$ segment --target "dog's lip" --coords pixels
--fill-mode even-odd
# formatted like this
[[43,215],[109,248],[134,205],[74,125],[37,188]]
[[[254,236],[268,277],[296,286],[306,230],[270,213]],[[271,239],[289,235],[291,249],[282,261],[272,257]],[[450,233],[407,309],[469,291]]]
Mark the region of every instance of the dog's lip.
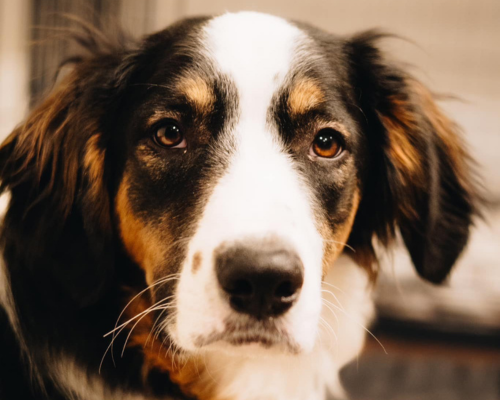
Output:
[[279,343],[277,339],[258,334],[254,334],[246,332],[233,332],[229,333],[225,332],[222,332],[218,334],[212,334],[198,342],[200,347],[205,346],[217,342],[226,342],[236,346],[247,344],[257,343],[262,345],[265,347],[271,347]]
[[226,342],[236,346],[247,344],[257,343],[262,345],[265,347],[271,347],[282,342],[277,335],[270,334],[266,335],[260,333],[244,331],[244,330],[229,332],[225,331],[217,333],[212,333],[206,336],[200,336],[196,341],[197,347],[202,347],[207,346],[216,342]]
[[218,332],[213,332],[206,335],[201,335],[196,338],[195,345],[200,348],[205,347],[218,342],[223,342],[235,346],[240,346],[244,345],[257,344],[267,348],[280,346],[285,348],[292,353],[298,353],[299,347],[289,336],[286,332],[277,328],[272,322],[268,323],[259,322],[252,324],[241,324],[235,325],[230,323],[226,323],[225,330]]

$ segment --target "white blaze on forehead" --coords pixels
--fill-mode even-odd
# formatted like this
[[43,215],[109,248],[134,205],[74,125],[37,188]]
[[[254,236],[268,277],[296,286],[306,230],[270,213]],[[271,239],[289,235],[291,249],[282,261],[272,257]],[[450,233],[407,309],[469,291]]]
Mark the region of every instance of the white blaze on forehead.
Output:
[[231,158],[231,164],[224,177],[219,181],[205,210],[205,215],[200,225],[200,232],[204,229],[211,230],[210,238],[215,241],[237,239],[247,234],[264,235],[268,232],[277,234],[303,219],[312,220],[307,192],[291,160],[284,152],[280,142],[277,128],[268,123],[269,110],[275,97],[294,65],[298,47],[306,37],[299,29],[278,17],[251,12],[243,12],[235,14],[225,14],[210,21],[205,28],[204,39],[209,56],[216,69],[226,75],[237,89],[238,101],[238,118],[230,134],[236,141],[236,151]]
[[209,53],[220,71],[230,76],[238,90],[241,115],[242,119],[256,117],[261,121],[265,116],[273,95],[290,69],[297,46],[304,36],[300,30],[286,21],[277,17],[251,12],[244,12],[235,14],[225,14],[210,21],[205,28],[206,38]]

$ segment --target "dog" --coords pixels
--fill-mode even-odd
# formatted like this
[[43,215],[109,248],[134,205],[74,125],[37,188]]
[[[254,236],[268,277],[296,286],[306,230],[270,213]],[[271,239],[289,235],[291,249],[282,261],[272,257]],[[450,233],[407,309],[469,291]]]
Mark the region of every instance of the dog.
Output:
[[369,294],[378,273],[377,250],[390,247],[400,234],[419,276],[435,284],[444,281],[466,244],[477,207],[477,192],[470,159],[455,124],[440,111],[430,90],[380,50],[381,32],[369,31],[352,36],[336,36],[308,25],[258,13],[243,12],[183,20],[134,44],[114,43],[97,34],[78,37],[90,54],[74,59],[72,69],[0,146],[0,180],[7,204],[1,232],[0,323],[2,329],[0,379],[1,399],[77,399],[322,400],[331,395],[342,395],[337,372],[361,351],[374,308]]

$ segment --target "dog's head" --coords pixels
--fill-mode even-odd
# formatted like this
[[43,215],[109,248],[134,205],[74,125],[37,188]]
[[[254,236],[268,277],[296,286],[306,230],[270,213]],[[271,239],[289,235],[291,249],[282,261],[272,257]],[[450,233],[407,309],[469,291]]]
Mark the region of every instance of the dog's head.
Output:
[[73,299],[80,307],[96,301],[120,273],[121,263],[115,261],[122,253],[143,271],[154,301],[162,306],[161,327],[177,346],[188,351],[214,347],[238,349],[249,342],[293,352],[308,351],[315,342],[321,306],[321,280],[343,250],[373,277],[377,273],[373,240],[389,246],[399,228],[419,275],[434,283],[444,280],[467,242],[474,206],[474,194],[468,168],[468,158],[452,123],[438,110],[429,91],[381,53],[376,44],[381,35],[370,32],[347,38],[330,35],[307,26],[260,14],[244,13],[183,21],[146,39],[135,49],[105,46],[80,61],[56,89],[5,142],[0,150],[2,185],[12,193],[5,234],[22,245],[6,248],[23,259],[26,266],[58,295]]

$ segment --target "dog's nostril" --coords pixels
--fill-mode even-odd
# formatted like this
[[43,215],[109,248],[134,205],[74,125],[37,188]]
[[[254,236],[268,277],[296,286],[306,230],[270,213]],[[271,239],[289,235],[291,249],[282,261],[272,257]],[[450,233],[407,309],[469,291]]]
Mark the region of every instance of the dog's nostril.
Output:
[[228,302],[234,310],[251,315],[259,319],[280,315],[287,311],[297,299],[303,283],[303,265],[297,254],[291,249],[278,241],[270,242],[252,242],[241,245],[226,246],[217,250],[215,254],[215,265],[217,278],[221,287],[228,298]]
[[280,283],[277,287],[274,294],[275,298],[279,298],[284,299],[289,298],[295,294],[296,294],[297,290],[294,286],[291,281],[287,281]]

